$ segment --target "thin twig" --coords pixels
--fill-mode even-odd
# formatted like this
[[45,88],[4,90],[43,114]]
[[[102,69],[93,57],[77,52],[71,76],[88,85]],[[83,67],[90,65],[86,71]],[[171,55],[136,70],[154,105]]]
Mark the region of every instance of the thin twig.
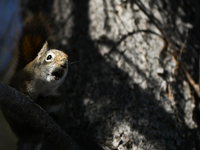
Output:
[[185,74],[188,81],[195,91],[200,98],[199,86],[198,88],[198,86],[194,81],[190,75],[182,62],[180,62],[180,65],[184,73]]
[[135,30],[137,31],[128,32],[128,34],[122,36],[118,41],[118,42],[115,43],[108,53],[105,54],[105,56],[107,56],[111,54],[117,47],[118,46],[120,45],[122,41],[123,41],[130,36],[132,36],[133,35],[141,32],[146,33],[153,34],[159,37],[163,37],[162,36],[153,31],[149,30]]
[[187,42],[187,40],[185,40],[180,50],[180,53],[177,59],[179,61],[181,61],[181,58],[183,50]]
[[173,49],[175,55],[177,55],[177,52],[180,50],[178,49],[177,49],[165,33],[163,29],[159,26],[161,26],[161,24],[158,19],[156,19],[153,15],[149,15],[151,14],[147,12],[148,10],[142,3],[137,0],[134,0],[134,2],[140,9],[149,19],[156,27],[160,32],[162,35],[165,42],[165,46],[169,46],[172,50]]

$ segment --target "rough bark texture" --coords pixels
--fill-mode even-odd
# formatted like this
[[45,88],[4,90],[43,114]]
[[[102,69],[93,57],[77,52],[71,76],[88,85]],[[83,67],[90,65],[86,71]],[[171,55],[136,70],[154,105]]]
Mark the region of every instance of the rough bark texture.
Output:
[[[199,9],[200,3],[198,0],[167,0],[163,1],[159,0],[140,1],[132,0],[60,0],[42,1],[37,0],[35,1],[22,1],[23,10],[22,14],[25,15],[29,12],[34,12],[42,11],[48,14],[54,18],[58,33],[57,48],[66,52],[69,56],[70,65],[67,84],[68,88],[68,100],[65,129],[84,149],[88,150],[101,149],[108,150],[112,149],[127,150],[154,149],[158,150],[177,149],[199,149],[199,135],[197,126],[199,118],[198,111],[195,107],[198,103],[198,97],[189,84],[184,74],[179,65],[182,62],[195,82],[198,83],[198,57],[200,33],[198,29],[200,21]],[[194,115],[197,119],[197,124],[193,119]]]

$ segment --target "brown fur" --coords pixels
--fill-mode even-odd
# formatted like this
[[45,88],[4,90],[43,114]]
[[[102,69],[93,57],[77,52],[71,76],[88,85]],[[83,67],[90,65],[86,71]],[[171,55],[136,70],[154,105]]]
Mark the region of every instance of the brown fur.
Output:
[[49,38],[53,32],[53,31],[49,26],[49,22],[47,18],[44,15],[38,14],[26,19],[26,20],[22,28],[22,32],[20,37],[18,46],[19,52],[19,56],[18,60],[19,62],[17,66],[17,71],[22,69],[23,68],[29,63],[35,59],[38,53],[41,49],[43,45],[45,42],[46,41],[50,44],[53,42]]

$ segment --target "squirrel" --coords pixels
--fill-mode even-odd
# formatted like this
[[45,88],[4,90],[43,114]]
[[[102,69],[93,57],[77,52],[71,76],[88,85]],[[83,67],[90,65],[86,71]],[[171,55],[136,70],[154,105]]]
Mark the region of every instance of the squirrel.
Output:
[[[51,28],[50,30],[48,19],[43,15],[39,14],[28,18],[23,25],[21,34],[19,38],[18,47],[18,60],[16,68],[16,72],[11,79],[9,85],[25,95],[35,102],[44,109],[57,121],[61,120],[64,112],[65,91],[65,87],[64,82],[67,75],[68,69],[68,55],[61,51],[56,49],[49,49],[48,46],[52,41],[50,38]],[[11,128],[21,142],[26,143],[40,143],[43,136],[40,131],[35,131],[35,129],[29,124],[10,110],[5,109],[7,108],[2,108],[3,113],[9,124]]]

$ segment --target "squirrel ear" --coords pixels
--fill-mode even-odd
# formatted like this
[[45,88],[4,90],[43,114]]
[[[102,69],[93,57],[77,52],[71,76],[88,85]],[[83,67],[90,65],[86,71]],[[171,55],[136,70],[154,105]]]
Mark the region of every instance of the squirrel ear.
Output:
[[48,50],[48,42],[46,41],[43,46],[39,53],[38,54],[38,58],[39,60],[42,56],[46,55],[45,54]]

